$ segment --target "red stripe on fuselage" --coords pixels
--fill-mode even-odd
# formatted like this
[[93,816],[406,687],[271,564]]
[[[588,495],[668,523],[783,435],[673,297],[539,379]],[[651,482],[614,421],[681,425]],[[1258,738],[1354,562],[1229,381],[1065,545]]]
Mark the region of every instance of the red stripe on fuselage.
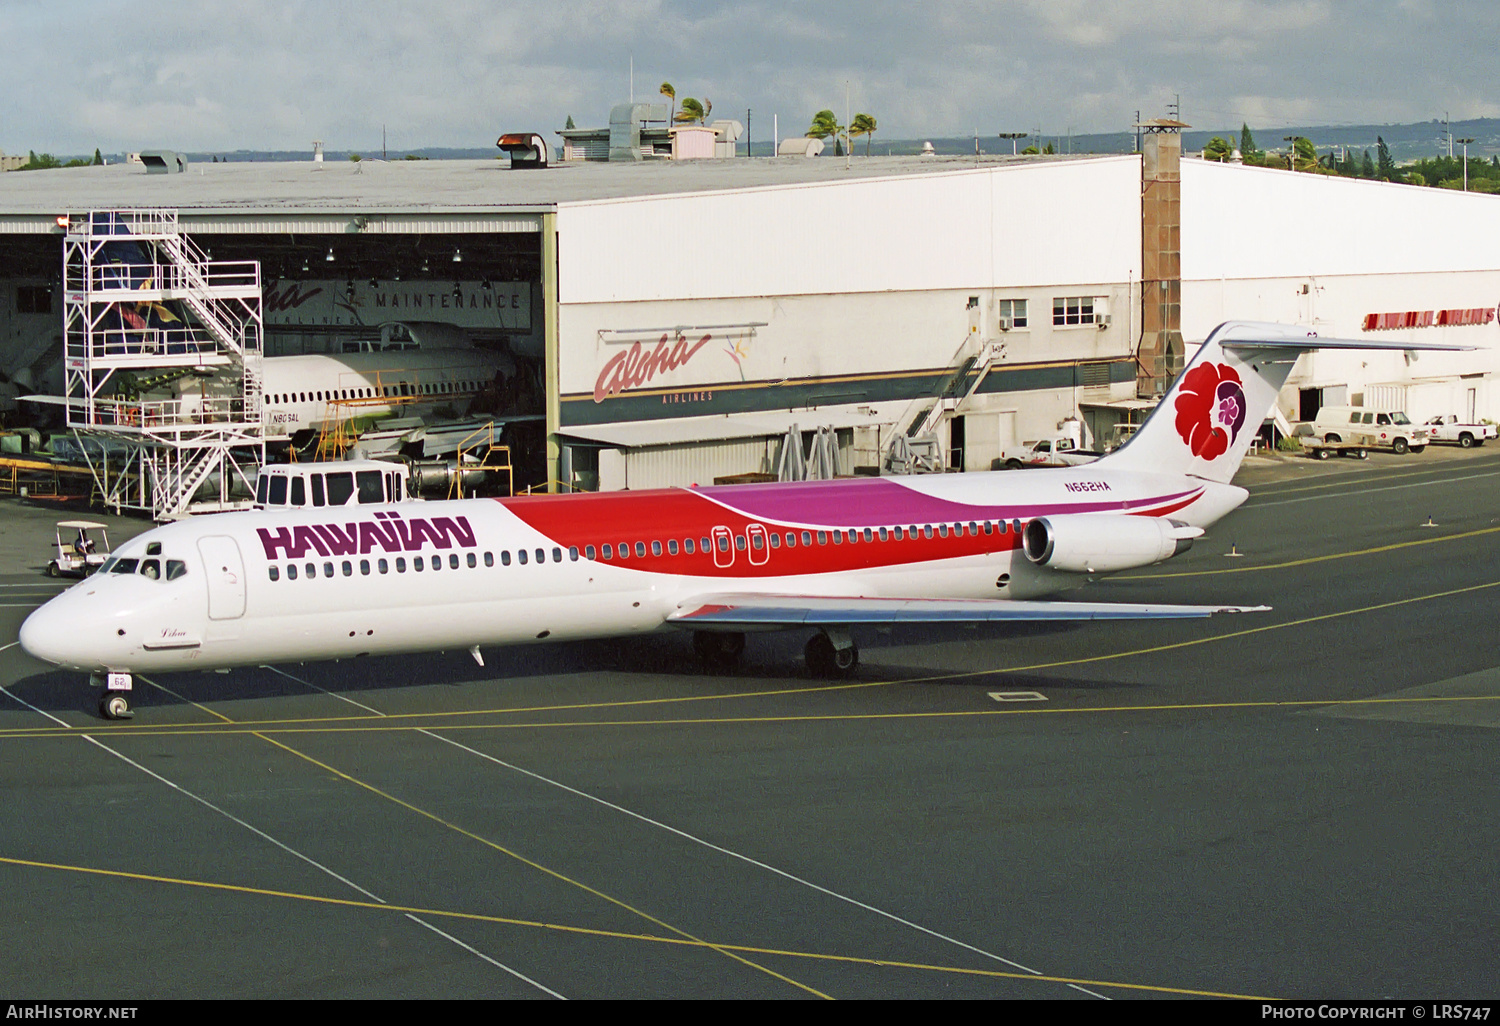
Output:
[[[962,557],[1019,548],[1021,536],[1014,530],[985,534],[982,521],[975,536],[966,521],[962,537],[947,523],[948,538],[940,537],[934,524],[932,538],[910,536],[910,524],[901,525],[905,539],[880,541],[878,529],[871,529],[873,540],[847,540],[853,529],[812,529],[748,517],[687,489],[510,498],[497,500],[529,526],[560,544],[579,548],[628,545],[629,557],[603,561],[624,568],[667,574],[735,578],[830,573]],[[754,523],[780,536],[781,546],[753,550],[747,530]],[[703,538],[712,541],[714,527],[728,527],[732,537],[730,553],[703,552]],[[646,556],[640,559],[635,553],[635,543],[644,543]],[[691,537],[696,552],[687,554],[682,543]],[[669,554],[667,542],[676,539],[679,553]],[[652,541],[661,542],[662,555],[652,554]],[[803,545],[803,532],[811,534],[813,545]],[[786,534],[794,534],[795,546],[786,545]],[[817,544],[819,532],[825,535],[825,544]]]

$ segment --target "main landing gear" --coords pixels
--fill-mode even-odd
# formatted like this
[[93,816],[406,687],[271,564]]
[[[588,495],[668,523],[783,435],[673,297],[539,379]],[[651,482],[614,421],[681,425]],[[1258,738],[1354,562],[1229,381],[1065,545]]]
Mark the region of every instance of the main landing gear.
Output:
[[812,636],[807,643],[804,652],[806,663],[809,670],[815,677],[842,679],[852,676],[859,663],[858,649],[853,640],[846,631],[825,629]]
[[99,702],[99,714],[106,720],[116,720],[133,718],[134,714],[130,707],[128,692],[132,689],[133,683],[131,674],[110,672],[90,674],[90,686],[106,688]]
[[706,667],[712,670],[732,670],[737,666],[745,647],[745,635],[740,632],[722,632],[698,631],[693,635],[694,650]]

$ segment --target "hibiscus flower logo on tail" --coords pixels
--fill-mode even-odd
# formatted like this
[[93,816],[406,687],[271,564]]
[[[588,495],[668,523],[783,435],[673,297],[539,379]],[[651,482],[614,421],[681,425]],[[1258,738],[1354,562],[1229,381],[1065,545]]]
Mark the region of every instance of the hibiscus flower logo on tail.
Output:
[[1239,375],[1229,366],[1204,362],[1187,373],[1175,403],[1177,431],[1194,455],[1205,460],[1212,460],[1226,452],[1236,439],[1246,419],[1246,401]]

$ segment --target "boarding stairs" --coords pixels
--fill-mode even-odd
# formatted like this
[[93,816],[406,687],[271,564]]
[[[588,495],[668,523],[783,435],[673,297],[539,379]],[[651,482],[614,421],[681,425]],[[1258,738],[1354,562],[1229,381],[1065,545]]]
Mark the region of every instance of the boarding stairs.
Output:
[[949,360],[948,371],[933,393],[913,399],[897,422],[897,434],[886,450],[885,468],[889,473],[908,473],[942,472],[944,463],[937,431],[944,418],[961,409],[978,390],[993,363],[1004,356],[1005,343],[981,340],[977,331],[971,331]]

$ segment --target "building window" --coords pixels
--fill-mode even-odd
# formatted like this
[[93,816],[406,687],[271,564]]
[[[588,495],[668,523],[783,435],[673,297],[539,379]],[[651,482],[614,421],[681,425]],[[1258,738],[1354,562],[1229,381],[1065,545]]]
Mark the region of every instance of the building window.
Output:
[[1053,326],[1089,325],[1101,322],[1105,314],[1105,303],[1103,297],[1055,297],[1053,301]]
[[1005,299],[999,301],[999,330],[1024,329],[1028,327],[1027,312],[1027,299]]

